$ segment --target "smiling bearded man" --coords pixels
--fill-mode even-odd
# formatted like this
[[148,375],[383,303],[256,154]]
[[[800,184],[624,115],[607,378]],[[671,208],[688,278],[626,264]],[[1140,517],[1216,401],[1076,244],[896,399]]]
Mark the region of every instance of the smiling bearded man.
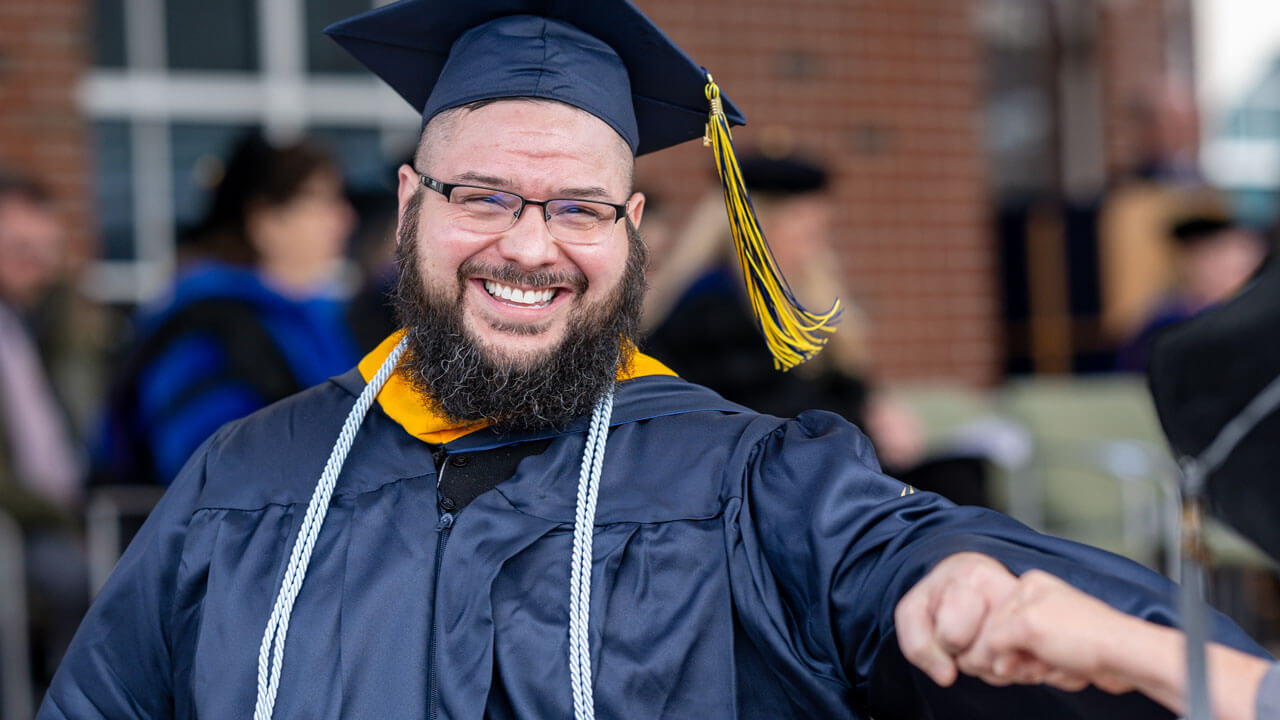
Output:
[[[629,253],[623,277],[607,298],[588,305],[582,298],[587,282],[582,272],[558,276],[542,271],[523,271],[517,266],[486,267],[474,260],[465,261],[458,269],[456,285],[425,286],[421,276],[417,234],[425,190],[419,189],[405,206],[397,236],[398,280],[393,298],[398,321],[406,330],[408,348],[401,367],[425,402],[442,415],[457,422],[489,421],[514,430],[561,425],[590,412],[595,400],[613,384],[619,370],[625,371],[633,353],[645,288],[646,249],[638,229],[625,217]],[[575,287],[575,305],[565,337],[557,344],[523,358],[501,358],[465,327],[462,308],[467,277],[486,274],[505,284],[533,287],[563,284]],[[536,334],[547,331],[542,325],[510,325],[503,329],[516,334]]]

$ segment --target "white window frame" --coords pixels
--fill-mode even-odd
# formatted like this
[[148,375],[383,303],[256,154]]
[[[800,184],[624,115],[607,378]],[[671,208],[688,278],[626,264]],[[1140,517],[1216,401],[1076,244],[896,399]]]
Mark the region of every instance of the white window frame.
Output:
[[257,0],[260,69],[257,73],[167,70],[165,0],[124,0],[125,68],[119,69],[92,68],[78,88],[79,105],[89,121],[124,121],[129,128],[131,144],[134,258],[130,260],[98,260],[89,267],[85,291],[101,302],[142,304],[168,287],[176,265],[170,126],[175,122],[216,122],[260,125],[271,139],[285,140],[310,126],[330,124],[380,129],[384,153],[396,152],[419,131],[420,118],[394,91],[371,75],[310,74],[306,66],[304,0]]

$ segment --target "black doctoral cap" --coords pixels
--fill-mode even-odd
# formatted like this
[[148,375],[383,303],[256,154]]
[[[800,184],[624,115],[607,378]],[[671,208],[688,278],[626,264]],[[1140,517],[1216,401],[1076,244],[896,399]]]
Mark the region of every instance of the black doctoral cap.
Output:
[[826,313],[812,313],[800,306],[778,269],[756,221],[732,147],[729,127],[746,122],[742,114],[720,91],[706,71],[694,62],[629,0],[403,0],[330,25],[325,32],[390,85],[423,116],[424,125],[439,112],[480,100],[534,96],[564,102],[594,115],[614,128],[638,156],[702,136],[713,149],[752,307],[778,368],[787,369],[812,357],[822,348],[840,313],[838,300]]
[[[1246,288],[1230,300],[1164,332],[1156,339],[1149,368],[1149,381],[1160,421],[1176,455],[1198,457],[1280,372],[1280,263],[1274,258],[1268,261]],[[1280,559],[1280,413],[1272,412],[1247,434],[1218,468],[1207,475],[1209,508],[1273,556]]]
[[[595,115],[617,130],[638,155],[702,137],[707,120],[706,73],[629,1],[620,0],[403,0],[331,25],[324,31],[388,84],[423,115],[424,123],[440,111],[484,99],[525,96],[560,100]],[[724,108],[731,124],[742,125],[746,119],[726,98]]]
[[1211,238],[1217,234],[1235,227],[1235,223],[1226,214],[1201,212],[1187,215],[1178,218],[1170,225],[1170,235],[1175,242],[1184,246],[1189,246]]
[[764,154],[742,155],[739,164],[742,174],[748,188],[752,191],[777,195],[799,195],[818,192],[827,188],[829,178],[827,171],[820,165],[797,155],[775,156]]

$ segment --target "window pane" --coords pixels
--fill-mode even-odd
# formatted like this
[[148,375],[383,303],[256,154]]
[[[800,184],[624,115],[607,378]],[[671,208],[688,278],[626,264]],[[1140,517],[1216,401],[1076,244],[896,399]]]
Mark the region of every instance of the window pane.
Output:
[[342,169],[347,186],[354,192],[394,191],[394,171],[393,160],[383,157],[380,133],[376,128],[341,126],[319,126],[309,129],[310,134],[332,151]]
[[99,67],[118,68],[125,66],[126,61],[124,21],[124,0],[95,0],[93,18],[94,64]]
[[208,206],[211,190],[221,178],[224,163],[237,141],[253,128],[247,125],[175,123],[171,126],[171,157],[173,165],[173,205],[176,236],[181,239],[203,216]]
[[257,14],[254,0],[165,0],[165,16],[168,65],[170,69],[189,70],[255,71],[259,68]]
[[95,149],[94,200],[101,245],[100,257],[107,260],[128,260],[137,257],[134,238],[132,145],[128,123],[123,121],[98,121],[91,126]]
[[370,0],[306,0],[305,38],[307,50],[307,68],[312,73],[354,73],[363,71],[363,67],[335,42],[322,33],[323,28],[334,22],[370,9],[371,5]]
[[357,214],[358,224],[350,248],[351,255],[369,272],[394,254],[388,244],[393,239],[397,213],[395,169],[401,159],[385,157],[383,151],[384,144],[379,130],[366,127],[322,126],[309,129],[311,136],[331,150],[342,169],[349,199]]

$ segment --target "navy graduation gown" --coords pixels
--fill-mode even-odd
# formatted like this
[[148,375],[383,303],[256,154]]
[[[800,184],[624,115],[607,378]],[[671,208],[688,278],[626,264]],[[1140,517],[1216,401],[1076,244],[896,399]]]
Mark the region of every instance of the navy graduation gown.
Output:
[[[940,559],[959,550],[985,551],[1016,571],[1041,567],[1126,611],[1169,624],[1171,585],[1157,574],[1113,555],[1034,532],[1003,516],[909,489],[879,472],[870,444],[856,428],[830,413],[812,412],[787,420],[756,414],[680,379],[652,375],[619,385],[605,460],[595,528],[590,630],[596,709],[599,718],[986,718],[1169,717],[1145,698],[1033,688],[991,688],[971,677],[943,690],[902,660],[893,631],[893,611],[900,596]],[[522,459],[514,475],[466,505],[450,528],[438,528],[437,469],[429,446],[408,434],[375,404],[355,440],[293,612],[275,718],[571,718],[568,659],[568,585],[576,488],[586,420],[564,432],[505,436],[484,429],[450,442],[448,452],[466,454],[551,436],[546,451]],[[147,522],[93,605],[46,697],[38,718],[247,718],[253,714],[259,644],[303,514],[341,424],[364,383],[354,371],[223,428],[196,453]],[[1219,617],[1216,638],[1257,654],[1261,649]]]

